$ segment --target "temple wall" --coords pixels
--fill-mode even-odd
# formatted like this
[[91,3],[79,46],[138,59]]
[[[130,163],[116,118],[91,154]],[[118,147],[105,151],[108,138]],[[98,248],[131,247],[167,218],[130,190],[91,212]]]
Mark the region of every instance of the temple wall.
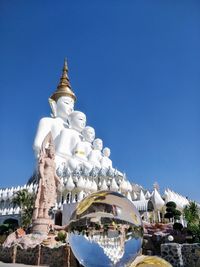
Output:
[[23,249],[19,246],[15,246],[8,248],[4,248],[0,245],[0,261],[8,263],[21,263],[25,264],[41,266],[58,267],[78,267],[80,266],[77,261],[68,245],[64,245],[57,248],[51,248],[39,245],[33,248]]
[[161,257],[171,263],[173,267],[199,267],[200,265],[200,245],[199,243],[189,244],[166,243],[161,245]]
[[77,203],[72,203],[68,204],[63,204],[62,219],[62,225],[67,225],[69,222],[69,220],[71,216],[77,205]]

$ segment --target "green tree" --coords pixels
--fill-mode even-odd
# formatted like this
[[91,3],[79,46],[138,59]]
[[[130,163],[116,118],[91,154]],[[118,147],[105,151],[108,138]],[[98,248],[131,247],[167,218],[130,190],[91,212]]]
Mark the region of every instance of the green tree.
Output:
[[182,214],[179,210],[175,209],[174,212],[174,220],[180,220],[180,218],[181,214]]
[[187,205],[184,209],[183,214],[184,212],[184,216],[188,224],[189,225],[195,224],[193,225],[198,225],[200,220],[200,214],[199,209],[196,203],[194,202],[190,202],[189,205]]
[[3,224],[8,225],[10,230],[15,231],[18,227],[18,220],[11,218],[6,219],[3,223]]
[[166,207],[172,208],[173,210],[173,208],[176,209],[176,205],[177,206],[175,202],[171,201],[170,201],[166,203]]
[[166,205],[166,214],[163,216],[168,219],[169,219],[169,221],[172,219],[176,220],[174,221],[180,220],[181,212],[175,208],[177,207],[175,202],[171,201],[169,202],[167,202]]
[[19,206],[21,209],[21,224],[26,230],[31,223],[33,212],[34,206],[35,196],[33,193],[29,193],[27,189],[23,189],[15,193],[14,197],[12,201],[14,205],[15,206]]
[[188,231],[192,234],[193,238],[193,242],[200,242],[200,211],[196,203],[194,202],[190,202],[184,209],[183,213],[185,218],[187,222],[187,227]]

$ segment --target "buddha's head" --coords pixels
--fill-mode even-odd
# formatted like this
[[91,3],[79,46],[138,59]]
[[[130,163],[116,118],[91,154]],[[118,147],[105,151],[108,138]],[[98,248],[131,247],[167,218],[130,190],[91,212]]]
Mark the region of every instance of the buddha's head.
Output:
[[86,116],[83,112],[77,111],[72,111],[74,112],[70,113],[68,118],[69,122],[69,127],[79,132],[82,132],[85,127],[86,123]]
[[109,148],[107,147],[106,146],[103,150],[103,155],[106,157],[110,157],[110,155],[111,153]]
[[95,132],[94,128],[90,127],[91,126],[87,126],[83,129],[82,133],[83,137],[85,140],[86,141],[90,143],[92,143],[94,140],[95,136]]
[[60,117],[66,119],[64,118],[68,118],[69,114],[74,110],[74,99],[70,98],[72,97],[66,96],[63,96],[59,97],[59,98],[56,103],[56,113],[57,117]]
[[93,149],[96,150],[100,150],[101,151],[103,147],[103,141],[100,139],[98,138],[94,140],[93,145]]

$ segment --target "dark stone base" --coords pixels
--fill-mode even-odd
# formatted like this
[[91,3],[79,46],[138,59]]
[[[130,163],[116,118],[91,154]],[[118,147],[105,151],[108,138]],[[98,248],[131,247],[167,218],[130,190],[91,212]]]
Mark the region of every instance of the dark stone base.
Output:
[[41,245],[37,245],[37,246],[33,248],[23,249],[19,246],[14,246],[9,248],[0,246],[0,261],[2,261],[8,263],[21,263],[31,265],[43,266],[45,265],[51,267],[80,267],[79,263],[78,262],[74,256],[71,250],[70,246],[66,245],[61,246],[57,248],[51,248]]
[[192,244],[187,244],[167,243],[161,245],[161,257],[171,263],[173,267],[200,267],[200,244],[196,243]]

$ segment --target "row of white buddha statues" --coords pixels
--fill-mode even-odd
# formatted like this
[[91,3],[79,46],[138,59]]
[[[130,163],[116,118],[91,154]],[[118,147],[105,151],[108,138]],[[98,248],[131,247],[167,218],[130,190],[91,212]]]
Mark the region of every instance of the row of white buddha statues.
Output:
[[49,101],[52,111],[52,117],[45,117],[40,120],[35,138],[33,147],[37,158],[39,157],[43,141],[50,131],[52,136],[55,147],[55,160],[57,169],[63,162],[72,170],[85,166],[90,172],[95,167],[100,169],[101,168],[107,169],[112,167],[112,162],[110,159],[110,149],[106,147],[103,150],[103,142],[100,138],[95,139],[95,129],[86,125],[86,115],[82,112],[78,111],[74,111],[74,105],[76,98],[69,82],[67,65],[65,61],[62,75],[57,89],[49,99]]
[[55,143],[56,151],[56,161],[57,167],[63,163],[71,170],[79,169],[82,167],[86,168],[90,172],[94,167],[100,169],[107,169],[112,168],[112,162],[109,157],[110,155],[110,149],[106,147],[103,150],[103,142],[100,138],[95,139],[95,130],[91,126],[86,126],[86,117],[84,113],[77,111],[73,111],[69,116],[69,127],[62,130],[60,134]]

